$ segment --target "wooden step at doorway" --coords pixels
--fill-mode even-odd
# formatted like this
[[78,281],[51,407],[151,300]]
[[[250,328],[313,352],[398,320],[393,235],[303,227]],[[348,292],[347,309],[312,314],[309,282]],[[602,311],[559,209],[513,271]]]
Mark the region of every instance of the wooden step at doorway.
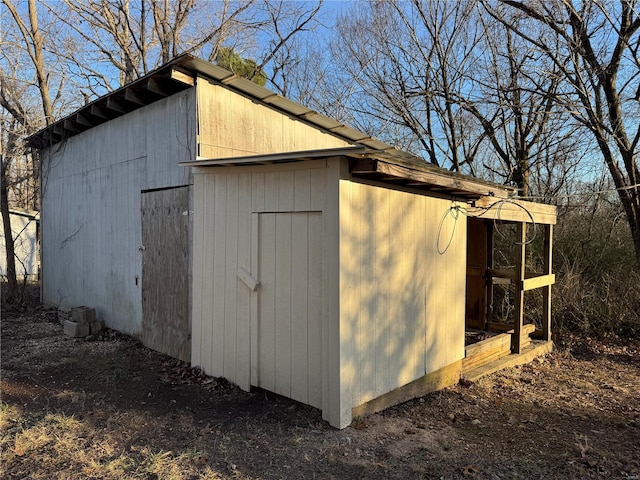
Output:
[[531,362],[534,358],[548,354],[553,350],[553,342],[537,341],[533,341],[530,345],[523,349],[521,354],[510,354],[494,360],[478,367],[467,371],[463,371],[461,378],[468,381],[476,381],[483,376],[491,374],[503,369]]

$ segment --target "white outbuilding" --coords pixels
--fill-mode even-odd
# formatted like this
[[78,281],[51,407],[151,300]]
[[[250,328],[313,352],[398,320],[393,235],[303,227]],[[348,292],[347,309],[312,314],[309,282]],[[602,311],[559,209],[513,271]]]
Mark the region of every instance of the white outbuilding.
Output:
[[[328,422],[341,429],[357,416],[455,382],[504,356],[525,360],[550,349],[551,240],[556,208],[513,199],[510,188],[442,170],[220,68],[185,54],[144,77],[88,104],[29,139],[42,153],[42,289],[44,302],[64,307],[83,305],[94,307],[107,326],[139,337],[147,346],[201,367],[210,375],[224,377],[246,390],[256,386],[319,408]],[[528,222],[541,225],[546,236],[543,272],[524,272],[525,241],[514,246],[515,268],[510,272],[492,270],[492,222],[514,222],[523,236]],[[500,336],[508,343],[475,346],[473,363],[465,345],[465,328],[491,330],[490,306],[493,280],[504,277],[515,287],[515,318]],[[525,325],[522,312],[524,291],[542,287],[546,308],[538,327]],[[530,335],[541,339],[530,344]]]

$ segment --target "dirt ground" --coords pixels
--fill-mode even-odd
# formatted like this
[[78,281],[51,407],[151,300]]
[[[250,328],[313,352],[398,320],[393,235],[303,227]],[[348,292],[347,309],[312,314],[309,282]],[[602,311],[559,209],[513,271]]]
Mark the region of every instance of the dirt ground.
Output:
[[90,340],[65,338],[55,312],[32,306],[21,309],[3,309],[1,332],[2,347],[0,441],[3,479],[99,478],[172,479],[187,478],[228,479],[335,478],[364,479],[465,478],[545,478],[640,478],[640,343],[625,345],[573,339],[563,349],[530,364],[500,372],[472,384],[454,386],[356,421],[341,432],[325,424],[317,410],[262,391],[246,393],[223,381],[208,377],[180,362],[148,350],[135,340],[110,331]]

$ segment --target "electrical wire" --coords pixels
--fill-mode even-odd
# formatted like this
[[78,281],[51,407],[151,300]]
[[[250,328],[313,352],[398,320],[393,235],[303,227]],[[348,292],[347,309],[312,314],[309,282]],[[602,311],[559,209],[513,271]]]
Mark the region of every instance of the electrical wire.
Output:
[[[534,242],[537,237],[538,227],[531,212],[524,206],[514,200],[520,199],[524,199],[524,197],[512,197],[508,198],[500,199],[487,207],[472,207],[484,211],[478,215],[474,215],[474,217],[480,217],[487,213],[490,210],[497,207],[496,218],[494,218],[494,229],[502,238],[507,239],[506,235],[499,230],[497,221],[498,222],[502,221],[501,215],[502,209],[505,204],[512,204],[525,211],[530,220],[530,222],[533,226],[533,233],[532,237],[524,242],[513,241],[512,243],[518,245],[528,245]],[[469,216],[465,210],[461,210],[465,216]]]
[[582,192],[571,194],[562,195],[544,196],[519,196],[513,198],[516,198],[525,200],[544,199],[557,199],[578,197],[587,196],[597,195],[601,194],[634,189],[640,188],[640,183],[632,185],[618,188],[605,189],[597,191],[587,192]]

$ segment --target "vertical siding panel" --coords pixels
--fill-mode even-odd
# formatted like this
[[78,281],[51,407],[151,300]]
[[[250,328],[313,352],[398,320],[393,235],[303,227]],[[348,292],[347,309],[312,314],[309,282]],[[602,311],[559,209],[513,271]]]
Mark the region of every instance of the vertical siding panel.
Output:
[[[377,336],[376,314],[379,298],[377,289],[378,285],[375,279],[375,262],[377,257],[374,214],[377,210],[373,187],[359,185],[358,203],[357,207],[362,214],[359,237],[362,252],[361,283],[359,300],[361,305],[359,320],[361,331],[361,361],[360,371],[361,381],[361,401],[366,401],[374,398],[376,382],[376,354]],[[369,208],[362,208],[367,204]]]
[[389,249],[389,260],[387,264],[389,283],[389,303],[387,351],[389,368],[387,389],[392,389],[402,384],[404,366],[408,364],[411,360],[409,353],[409,345],[404,343],[404,335],[405,325],[407,321],[405,304],[413,287],[407,275],[407,269],[404,261],[406,252],[404,250],[410,246],[404,243],[405,231],[412,219],[407,218],[406,198],[405,193],[391,190],[387,190],[389,201],[388,233]]
[[426,197],[417,195],[416,199],[418,207],[417,220],[415,226],[415,257],[416,263],[415,268],[417,285],[419,286],[419,301],[416,306],[415,339],[415,353],[416,358],[414,379],[426,374],[425,367],[426,318],[427,286],[427,280],[430,276],[429,266],[427,261],[429,253],[427,238]]
[[228,175],[218,174],[214,176],[215,228],[213,239],[213,273],[214,279],[212,296],[213,300],[212,311],[213,326],[212,357],[212,371],[217,376],[223,376],[224,370],[225,312],[226,281],[225,277],[226,271],[226,234],[225,230],[227,214],[227,181]]
[[366,360],[368,329],[366,322],[366,310],[363,306],[363,298],[365,294],[363,286],[365,280],[363,274],[363,263],[369,255],[366,245],[368,235],[364,234],[365,221],[364,217],[366,209],[363,208],[364,198],[364,190],[359,183],[350,183],[351,195],[350,207],[351,211],[351,235],[350,244],[356,267],[354,274],[353,300],[357,306],[357,310],[354,320],[354,352],[356,367],[354,382],[354,406],[359,404],[358,399],[362,398],[367,388],[363,381],[368,376]]
[[251,293],[250,311],[250,335],[249,342],[250,353],[249,357],[250,369],[250,385],[258,386],[260,383],[259,373],[260,357],[259,340],[260,326],[259,322],[260,316],[260,305],[261,299],[264,294],[264,285],[265,277],[261,269],[260,249],[262,234],[260,227],[261,222],[259,214],[251,213],[251,272],[260,283],[257,291]]
[[296,170],[294,174],[294,211],[307,211],[311,210],[310,203],[310,193],[311,189],[310,180],[310,170],[307,169],[303,170]]
[[[426,286],[425,323],[425,348],[424,352],[425,366],[425,372],[433,371],[432,366],[432,359],[435,354],[436,345],[434,336],[436,327],[435,323],[438,319],[436,281],[430,276]],[[439,224],[440,219],[437,214],[436,207],[436,201],[429,197],[425,198],[426,222],[425,220],[426,233],[426,240],[425,245],[427,253],[428,265],[429,271],[434,272],[438,271],[440,255],[438,251],[437,243]]]
[[225,270],[224,319],[224,377],[236,383],[236,360],[237,322],[237,278],[238,256],[238,205],[239,201],[238,180],[238,174],[227,174],[226,196],[225,253],[226,266]]
[[308,253],[308,214],[304,213],[292,214],[292,225],[291,264],[295,275],[291,280],[291,397],[308,404],[308,313],[307,309],[308,301],[309,276]]
[[276,223],[274,214],[261,214],[259,221],[259,270],[261,283],[257,340],[258,344],[258,360],[259,364],[258,383],[261,387],[271,391],[275,391],[276,359],[275,355],[276,347],[276,337],[275,326],[276,316],[275,293],[276,277],[275,254],[277,246],[276,239]]
[[375,338],[376,342],[375,375],[375,388],[376,396],[388,391],[389,379],[389,372],[388,368],[389,360],[388,339],[389,315],[389,277],[389,257],[390,253],[389,236],[389,201],[387,189],[376,188],[374,192],[374,211],[376,215],[374,227],[376,246],[374,258],[374,268],[373,277],[377,285],[376,292],[379,297],[377,301],[378,306],[376,310],[374,320],[376,327]]
[[323,216],[319,214],[310,214],[308,218],[308,258],[307,269],[309,273],[307,289],[308,293],[307,311],[308,327],[308,404],[322,409],[323,400],[322,327],[324,306],[323,301],[323,267],[322,250],[324,246],[323,237]]
[[354,395],[357,390],[357,356],[355,355],[356,333],[357,322],[359,307],[355,293],[357,287],[358,265],[357,251],[361,248],[354,242],[353,234],[354,210],[352,206],[352,184],[347,180],[339,180],[339,187],[339,268],[340,344],[340,381],[351,386]]
[[[238,386],[248,391],[250,387],[251,331],[251,293],[241,281],[237,278],[237,326],[236,349],[237,360],[236,369],[236,379]],[[251,174],[240,174],[238,180],[238,266],[244,268],[257,278],[257,272],[253,271],[251,260],[251,238],[252,220],[251,213],[252,191],[251,187],[252,181]]]
[[320,169],[312,169],[309,171],[310,177],[310,210],[319,211],[324,210],[325,206],[328,170],[325,167]]
[[201,348],[201,365],[208,374],[214,375],[213,355],[212,351],[214,330],[213,320],[214,270],[214,243],[216,212],[214,175],[203,175],[203,186],[204,194],[202,200],[203,204],[202,213],[202,226],[203,248],[202,269],[203,273],[202,280],[202,332],[200,340]]
[[276,300],[275,319],[276,329],[275,333],[276,381],[276,392],[289,397],[291,393],[291,310],[292,260],[292,223],[291,214],[276,214],[276,247],[275,251],[276,261]]
[[278,211],[282,212],[287,211],[294,211],[294,171],[283,171],[277,173],[278,193]]
[[251,207],[253,212],[258,212],[264,210],[265,194],[265,173],[251,173]]
[[270,212],[274,212],[278,211],[278,177],[277,173],[264,173],[264,210]]
[[192,270],[192,331],[191,364],[194,366],[202,366],[203,302],[206,297],[203,291],[204,277],[204,270],[203,266],[205,237],[204,232],[204,218],[205,210],[204,206],[205,190],[205,184],[204,180],[207,176],[197,173],[194,177],[194,184],[192,189],[193,195],[193,204],[194,216],[192,225],[193,231],[192,235],[193,241]]

